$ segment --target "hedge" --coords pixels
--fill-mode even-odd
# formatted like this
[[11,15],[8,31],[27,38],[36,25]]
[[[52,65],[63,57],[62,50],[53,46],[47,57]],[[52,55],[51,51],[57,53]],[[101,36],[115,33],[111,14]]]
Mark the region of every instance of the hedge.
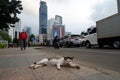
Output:
[[6,48],[8,46],[5,44],[0,44],[0,48]]

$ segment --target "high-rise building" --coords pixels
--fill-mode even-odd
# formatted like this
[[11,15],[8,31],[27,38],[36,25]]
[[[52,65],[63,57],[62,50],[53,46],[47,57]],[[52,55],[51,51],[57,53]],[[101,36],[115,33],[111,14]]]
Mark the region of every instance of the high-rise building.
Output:
[[47,39],[47,17],[48,19],[47,14],[47,7],[46,2],[41,0],[40,2],[39,15],[39,42],[42,43],[46,41]]
[[56,20],[54,18],[50,18],[52,19],[48,20],[47,33],[47,40],[49,40],[53,39],[53,25],[56,24]]
[[47,6],[45,1],[40,1],[39,15],[39,34],[47,34]]
[[17,39],[19,38],[19,34],[21,31],[21,21],[18,22],[17,22],[13,25],[16,26],[12,28],[12,26],[9,30],[9,34],[12,38],[13,40],[14,38]]
[[28,36],[30,36],[32,32],[31,29],[31,27],[27,27],[27,25],[25,31],[27,32]]
[[47,38],[48,40],[53,39],[54,39],[54,37],[58,36],[59,38],[63,38],[65,35],[65,25],[63,25],[62,20],[62,16],[56,15],[55,18],[53,18],[48,21],[48,25],[47,30],[48,28],[47,33],[48,31]]
[[53,37],[59,36],[57,37],[59,38],[63,38],[65,35],[65,26],[61,24],[54,24],[53,27]]
[[62,21],[62,16],[57,15],[56,14],[55,19],[58,25],[59,24],[63,24]]

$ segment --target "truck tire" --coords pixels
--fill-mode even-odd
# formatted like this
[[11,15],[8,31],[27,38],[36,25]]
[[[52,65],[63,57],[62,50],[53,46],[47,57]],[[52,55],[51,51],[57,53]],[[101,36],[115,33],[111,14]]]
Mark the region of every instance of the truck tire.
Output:
[[91,48],[91,46],[90,42],[87,41],[85,45],[87,49],[88,48]]
[[113,47],[117,49],[120,48],[120,41],[117,40],[113,42]]

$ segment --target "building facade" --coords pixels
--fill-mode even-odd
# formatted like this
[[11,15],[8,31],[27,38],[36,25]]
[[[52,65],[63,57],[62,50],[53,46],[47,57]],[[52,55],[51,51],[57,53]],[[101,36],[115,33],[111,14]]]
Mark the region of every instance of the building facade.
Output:
[[47,34],[47,6],[45,1],[40,1],[39,15],[39,34]]
[[65,26],[61,24],[54,24],[53,27],[53,37],[59,36],[57,37],[59,38],[63,38],[65,35]]
[[56,20],[53,18],[49,20],[48,20],[47,33],[47,40],[49,40],[53,39],[53,25],[56,24]]
[[32,31],[31,27],[26,26],[25,28],[27,28],[25,30],[29,37],[31,35]]
[[65,25],[63,25],[62,20],[62,16],[56,15],[55,18],[53,18],[48,21],[48,25],[47,30],[48,28],[47,32],[48,32],[47,36],[47,40],[55,39],[53,38],[57,36],[60,38],[63,38],[65,35]]
[[16,22],[14,26],[16,27],[11,27],[9,30],[9,34],[12,38],[12,39],[16,38],[14,39],[19,39],[19,35],[21,31],[21,21],[17,22]]
[[62,21],[62,16],[57,15],[56,14],[55,19],[58,25],[59,24],[63,24]]

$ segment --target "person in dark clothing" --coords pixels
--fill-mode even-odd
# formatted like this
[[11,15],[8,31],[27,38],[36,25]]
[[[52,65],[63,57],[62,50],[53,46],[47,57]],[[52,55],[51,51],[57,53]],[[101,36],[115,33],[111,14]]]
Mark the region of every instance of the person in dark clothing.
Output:
[[28,47],[32,46],[31,45],[29,40],[28,43]]
[[55,49],[59,49],[59,41],[58,36],[56,36],[53,41],[53,46]]

